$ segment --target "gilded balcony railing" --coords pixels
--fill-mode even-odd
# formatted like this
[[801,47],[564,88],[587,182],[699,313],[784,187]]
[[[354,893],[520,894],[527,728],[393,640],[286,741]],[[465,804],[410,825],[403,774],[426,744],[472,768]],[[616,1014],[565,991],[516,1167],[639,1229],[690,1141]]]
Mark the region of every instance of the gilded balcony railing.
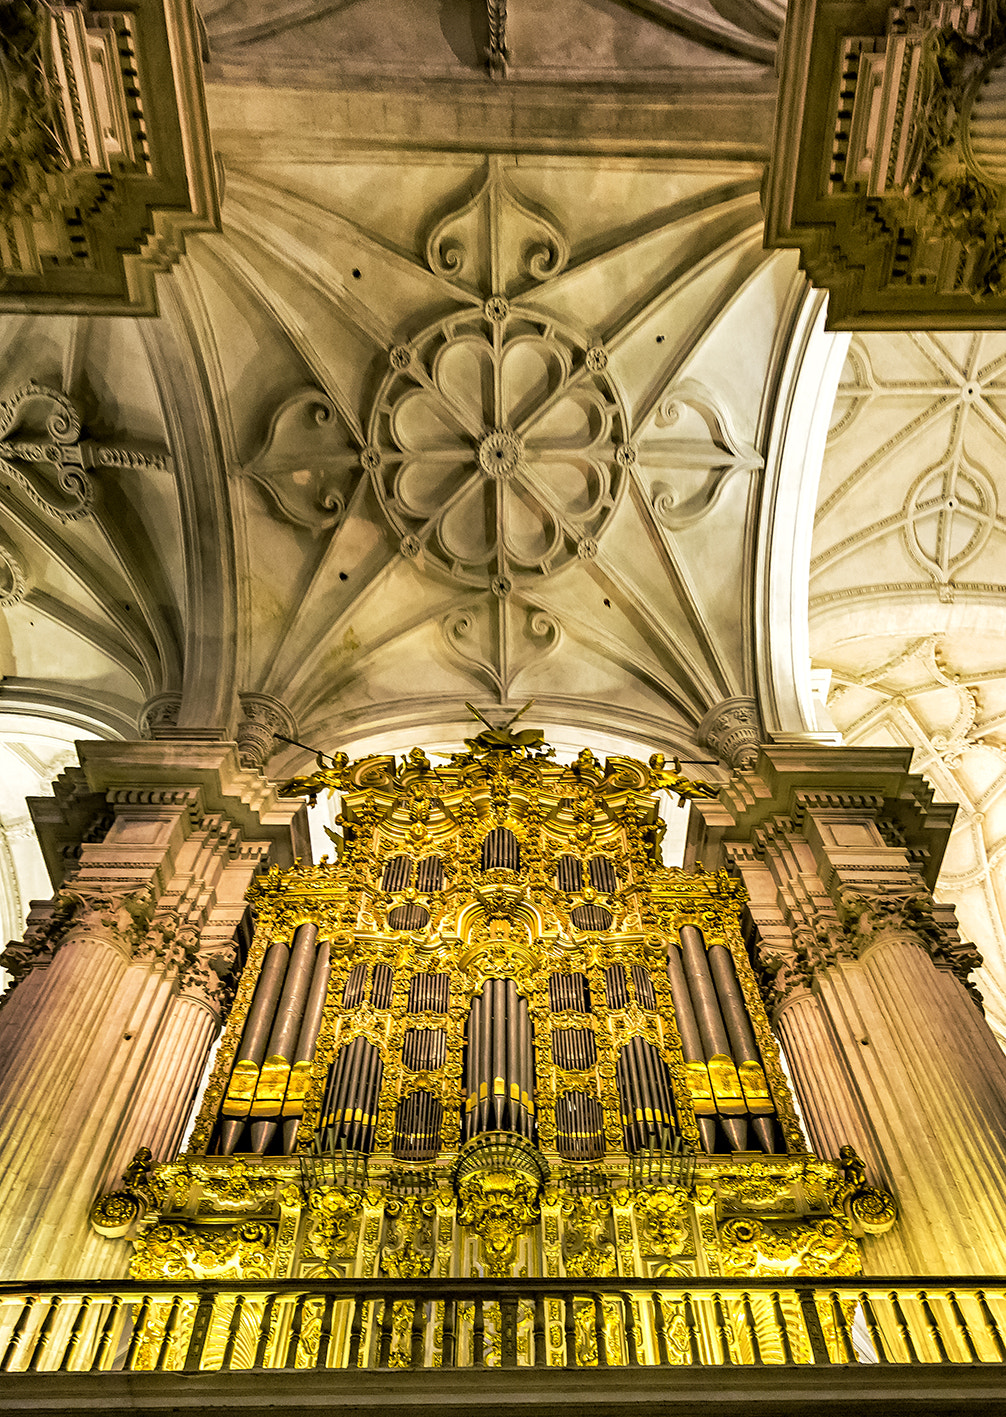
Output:
[[121,1282],[0,1285],[0,1371],[11,1373],[203,1372],[272,1369],[595,1367],[1006,1364],[1006,1280],[965,1276],[944,1284],[925,1279],[859,1279],[842,1283],[768,1279],[532,1279],[302,1280],[146,1284]]

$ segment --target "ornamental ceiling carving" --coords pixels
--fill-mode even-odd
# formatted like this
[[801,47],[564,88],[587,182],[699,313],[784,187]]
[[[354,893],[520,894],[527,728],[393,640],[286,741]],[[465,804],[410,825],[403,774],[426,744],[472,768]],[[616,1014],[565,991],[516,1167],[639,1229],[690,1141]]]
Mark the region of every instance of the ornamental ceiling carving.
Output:
[[1006,523],[1002,508],[1006,487],[1006,342],[1001,334],[866,334],[853,337],[841,380],[822,475],[813,546],[811,589],[811,644],[816,667],[830,673],[828,712],[849,743],[911,746],[914,770],[925,773],[941,798],[961,803],[939,883],[940,898],[957,903],[963,934],[976,942],[986,959],[978,978],[991,1025],[1006,1040],[1006,937],[1002,923],[1006,901]]
[[[774,333],[789,295],[791,264],[774,265],[758,250],[756,192],[736,167],[725,179],[687,167],[494,155],[484,158],[385,154],[378,167],[355,155],[308,170],[281,164],[229,169],[224,242],[198,241],[173,288],[198,318],[237,508],[246,600],[243,683],[290,705],[302,733],[340,733],[376,699],[414,714],[417,695],[435,716],[476,688],[498,700],[522,694],[593,694],[613,717],[627,711],[696,725],[715,702],[750,690],[752,531],[764,456],[755,444]],[[738,362],[731,321],[763,317],[762,345]],[[707,531],[718,536],[718,564],[703,566]]]

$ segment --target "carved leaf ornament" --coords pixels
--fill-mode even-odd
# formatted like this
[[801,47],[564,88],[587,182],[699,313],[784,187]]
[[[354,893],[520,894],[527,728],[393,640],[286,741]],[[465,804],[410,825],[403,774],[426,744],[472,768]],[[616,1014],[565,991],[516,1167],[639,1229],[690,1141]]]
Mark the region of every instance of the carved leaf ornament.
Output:
[[83,436],[81,419],[73,403],[61,391],[30,381],[0,404],[0,475],[17,485],[28,498],[50,518],[64,525],[88,516],[94,505],[94,488],[90,473],[95,468],[164,469],[168,459],[161,454],[142,452],[121,446],[104,445]]

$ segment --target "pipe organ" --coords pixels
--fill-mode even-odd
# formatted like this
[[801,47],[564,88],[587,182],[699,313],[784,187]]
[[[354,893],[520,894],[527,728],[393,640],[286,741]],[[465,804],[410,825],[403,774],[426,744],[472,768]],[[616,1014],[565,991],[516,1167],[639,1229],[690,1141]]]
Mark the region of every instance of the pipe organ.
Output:
[[[161,1251],[138,1234],[134,1274],[149,1275],[184,1245],[221,1255],[222,1235],[242,1214],[271,1227],[266,1272],[296,1274],[512,1272],[558,1274],[590,1252],[600,1274],[767,1272],[783,1255],[786,1273],[797,1272],[804,1251],[828,1272],[854,1272],[859,1262],[849,1219],[837,1205],[840,1170],[807,1150],[743,943],[744,890],[728,876],[665,868],[657,857],[660,790],[698,791],[660,760],[597,759],[586,749],[571,765],[557,763],[537,733],[490,729],[437,767],[421,751],[349,762],[342,758],[283,789],[291,793],[332,789],[341,795],[338,856],[259,876],[249,893],[256,931],[187,1153],[159,1166]],[[402,1222],[403,1197],[419,1198],[436,1224]]]

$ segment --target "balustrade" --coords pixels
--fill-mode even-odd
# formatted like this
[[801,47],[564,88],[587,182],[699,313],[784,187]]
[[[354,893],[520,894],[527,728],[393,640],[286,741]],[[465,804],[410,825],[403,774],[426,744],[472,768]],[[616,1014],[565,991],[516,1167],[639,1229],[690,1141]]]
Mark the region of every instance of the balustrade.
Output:
[[851,1279],[845,1283],[766,1279],[571,1279],[279,1280],[180,1284],[100,1283],[85,1289],[68,1282],[35,1287],[0,1286],[0,1371],[7,1373],[151,1371],[181,1372],[277,1369],[745,1366],[1006,1364],[1006,1286],[1001,1279],[972,1277],[937,1286],[923,1280]]

